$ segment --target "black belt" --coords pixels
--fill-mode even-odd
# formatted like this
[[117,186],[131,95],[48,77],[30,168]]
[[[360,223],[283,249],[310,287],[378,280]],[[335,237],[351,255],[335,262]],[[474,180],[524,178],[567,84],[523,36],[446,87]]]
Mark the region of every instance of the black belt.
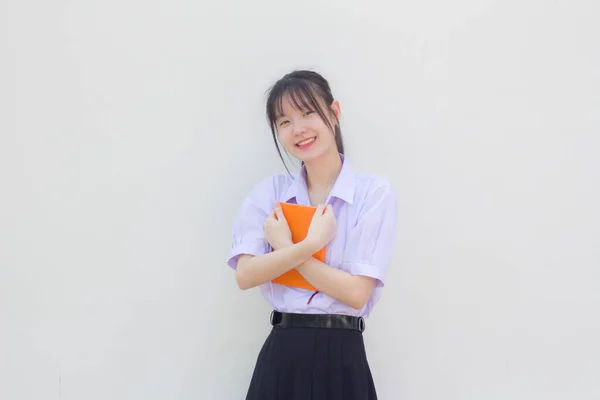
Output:
[[277,325],[283,327],[299,327],[322,328],[331,328],[357,330],[357,331],[364,332],[365,328],[365,323],[364,318],[345,315],[329,314],[311,314],[285,313],[279,312],[274,310],[271,314],[270,321],[273,326]]

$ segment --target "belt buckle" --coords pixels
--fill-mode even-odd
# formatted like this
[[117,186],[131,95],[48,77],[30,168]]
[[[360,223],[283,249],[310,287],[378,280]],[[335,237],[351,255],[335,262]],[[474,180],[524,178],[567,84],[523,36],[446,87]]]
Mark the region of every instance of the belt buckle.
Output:
[[[281,313],[274,309],[275,310],[272,310],[270,317],[270,322],[272,326],[274,326],[279,324],[282,322]],[[278,317],[276,320],[276,316]]]
[[358,320],[358,328],[361,333],[365,331],[365,322],[363,317],[359,317]]

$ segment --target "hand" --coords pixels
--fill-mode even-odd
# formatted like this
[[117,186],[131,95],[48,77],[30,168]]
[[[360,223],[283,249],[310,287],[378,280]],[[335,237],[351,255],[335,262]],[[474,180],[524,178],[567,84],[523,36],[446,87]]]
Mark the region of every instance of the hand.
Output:
[[264,229],[264,234],[265,238],[274,250],[290,246],[293,244],[291,233],[289,226],[279,203],[277,203],[276,207],[270,214],[265,222]]
[[331,205],[326,206],[324,205],[319,205],[313,216],[307,235],[306,240],[313,244],[317,247],[317,250],[326,246],[334,237],[337,229],[336,219]]

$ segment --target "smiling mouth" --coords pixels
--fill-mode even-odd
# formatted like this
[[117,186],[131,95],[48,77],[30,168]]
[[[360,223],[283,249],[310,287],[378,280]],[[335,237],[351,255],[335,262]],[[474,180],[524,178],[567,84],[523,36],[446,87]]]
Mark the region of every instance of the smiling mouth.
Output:
[[312,137],[304,140],[296,144],[297,147],[303,146],[311,143],[315,141],[316,139],[316,137]]

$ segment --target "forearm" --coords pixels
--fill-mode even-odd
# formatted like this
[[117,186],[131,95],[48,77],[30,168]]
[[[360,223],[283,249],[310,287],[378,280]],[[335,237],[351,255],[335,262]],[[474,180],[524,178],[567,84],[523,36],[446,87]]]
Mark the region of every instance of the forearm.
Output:
[[320,291],[337,300],[355,309],[361,309],[366,303],[370,297],[375,284],[375,279],[370,277],[353,275],[345,271],[334,268],[320,261],[311,256],[309,259],[296,268],[296,269],[306,280]]
[[314,245],[306,241],[303,241],[296,244],[291,244],[266,254],[258,256],[241,256],[236,270],[236,278],[238,285],[241,289],[249,289],[261,285],[274,279],[308,260],[316,250]]

